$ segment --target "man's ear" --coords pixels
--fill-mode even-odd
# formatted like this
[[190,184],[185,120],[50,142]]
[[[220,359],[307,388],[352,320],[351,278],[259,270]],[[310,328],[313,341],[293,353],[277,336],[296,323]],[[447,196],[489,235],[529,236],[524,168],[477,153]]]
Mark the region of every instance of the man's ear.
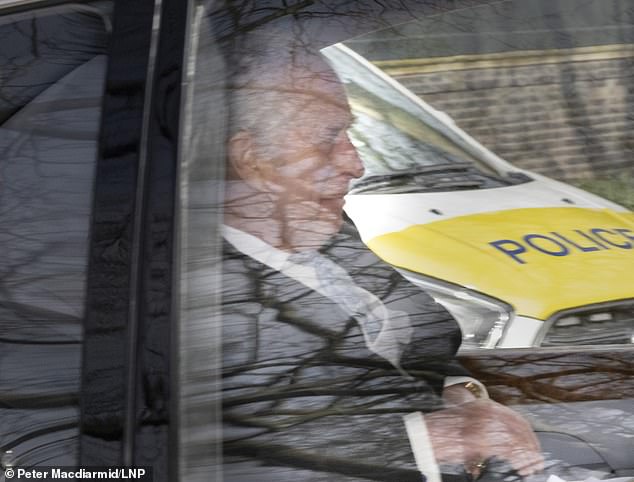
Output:
[[250,132],[242,130],[231,136],[228,145],[228,155],[230,167],[237,176],[247,182],[256,180],[259,175],[256,155],[253,138]]

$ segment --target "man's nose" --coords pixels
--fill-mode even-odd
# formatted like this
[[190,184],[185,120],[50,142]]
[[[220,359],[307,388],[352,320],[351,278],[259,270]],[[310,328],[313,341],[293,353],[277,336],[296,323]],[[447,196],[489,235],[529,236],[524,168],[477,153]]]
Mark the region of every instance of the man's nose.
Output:
[[355,147],[352,144],[345,130],[337,137],[337,141],[333,150],[332,151],[332,159],[339,171],[349,175],[353,178],[361,177],[364,171],[364,167]]

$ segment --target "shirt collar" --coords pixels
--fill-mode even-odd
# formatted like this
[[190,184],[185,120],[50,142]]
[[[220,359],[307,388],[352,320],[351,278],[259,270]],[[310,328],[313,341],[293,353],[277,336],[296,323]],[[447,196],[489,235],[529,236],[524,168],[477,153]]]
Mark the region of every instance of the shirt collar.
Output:
[[276,270],[281,271],[288,261],[291,254],[274,247],[257,237],[251,234],[224,224],[223,229],[223,235],[225,239],[239,251],[256,260]]

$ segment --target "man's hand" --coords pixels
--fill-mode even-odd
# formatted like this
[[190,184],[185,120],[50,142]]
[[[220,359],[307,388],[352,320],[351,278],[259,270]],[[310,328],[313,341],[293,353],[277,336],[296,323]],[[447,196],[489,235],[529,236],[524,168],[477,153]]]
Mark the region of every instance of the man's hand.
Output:
[[489,399],[476,399],[466,396],[462,397],[457,391],[448,397],[454,406],[425,415],[425,419],[436,459],[440,463],[463,464],[471,474],[478,477],[480,470],[476,465],[492,457],[496,457],[508,461],[520,475],[525,476],[543,470],[543,459],[538,441],[527,421],[514,411]]

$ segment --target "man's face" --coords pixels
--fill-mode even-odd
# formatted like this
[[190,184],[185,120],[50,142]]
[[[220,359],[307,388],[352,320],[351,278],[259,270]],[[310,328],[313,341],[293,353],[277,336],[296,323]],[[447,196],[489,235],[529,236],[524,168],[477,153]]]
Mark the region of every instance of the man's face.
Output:
[[254,142],[253,154],[258,165],[256,185],[260,191],[269,193],[276,207],[270,216],[281,224],[281,236],[290,248],[315,247],[321,245],[340,229],[342,219],[343,197],[347,192],[350,180],[362,176],[363,168],[361,162],[347,135],[352,119],[343,89],[334,73],[323,70],[319,72],[302,71],[293,73],[288,84],[280,85],[272,97],[276,99],[275,106],[267,110],[272,114],[262,121],[268,123],[260,129]]

